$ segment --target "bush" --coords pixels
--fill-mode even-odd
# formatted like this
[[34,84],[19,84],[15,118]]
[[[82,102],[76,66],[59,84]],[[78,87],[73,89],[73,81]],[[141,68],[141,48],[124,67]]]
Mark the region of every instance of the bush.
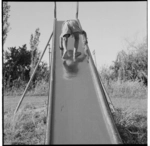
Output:
[[41,80],[37,82],[35,88],[31,91],[33,95],[36,95],[40,96],[44,95],[48,95],[49,87],[49,83],[44,81],[45,80]]
[[116,59],[113,63],[114,63],[110,68],[112,71],[110,78],[111,77],[113,76],[113,79],[125,81],[131,80],[130,81],[140,80],[138,81],[142,82],[147,86],[148,64],[148,52],[147,39],[144,39],[144,41],[136,45],[132,42],[133,43],[129,43],[128,47],[128,51],[123,51],[123,50],[118,53]]
[[132,115],[132,116],[118,109],[116,113],[114,115],[115,122],[119,132],[122,140],[124,144],[147,144],[147,118],[144,116],[136,114],[138,115]]

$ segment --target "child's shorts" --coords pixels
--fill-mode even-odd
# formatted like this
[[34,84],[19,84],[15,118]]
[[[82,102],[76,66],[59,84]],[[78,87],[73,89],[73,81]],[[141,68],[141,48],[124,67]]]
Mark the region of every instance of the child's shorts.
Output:
[[64,22],[62,26],[62,30],[61,37],[65,37],[63,36],[67,35],[69,36],[72,35],[77,32],[80,33],[84,32],[83,31],[79,26],[78,22],[75,20],[68,20]]

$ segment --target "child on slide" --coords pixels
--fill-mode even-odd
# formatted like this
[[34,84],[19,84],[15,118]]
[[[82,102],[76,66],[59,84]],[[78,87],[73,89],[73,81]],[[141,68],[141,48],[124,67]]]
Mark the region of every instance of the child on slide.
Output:
[[79,37],[80,33],[82,35],[84,35],[84,44],[85,44],[89,43],[87,41],[87,36],[85,31],[80,28],[78,23],[77,20],[68,20],[64,22],[62,26],[62,32],[60,36],[60,49],[62,52],[62,58],[64,59],[65,54],[67,51],[67,47],[68,39],[70,36],[74,37],[75,40],[73,54],[73,59],[75,62],[76,58],[76,53],[78,49],[79,41]]

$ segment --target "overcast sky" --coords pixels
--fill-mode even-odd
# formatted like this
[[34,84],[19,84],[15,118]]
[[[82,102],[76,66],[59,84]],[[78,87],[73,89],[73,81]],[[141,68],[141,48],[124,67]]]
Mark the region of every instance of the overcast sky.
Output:
[[[117,54],[120,50],[126,50],[126,46],[125,39],[132,40],[136,39],[139,43],[147,34],[147,1],[135,1],[130,2],[129,1],[125,2],[79,2],[79,19],[81,23],[82,27],[87,33],[88,37],[89,47],[91,51],[96,50],[96,58],[98,66],[100,67],[104,65],[111,65],[116,58]],[[54,7],[54,2],[9,2],[10,7],[10,16],[9,20],[11,28],[6,41],[4,48],[12,47],[16,46],[17,47],[27,44],[28,49],[31,49],[29,44],[31,35],[35,32],[36,28],[40,28],[40,32],[41,32],[39,48],[41,52],[42,52],[46,45],[50,35],[53,29]],[[57,20],[61,20],[74,19],[76,11],[76,2],[57,2]],[[44,56],[43,61],[48,62],[48,50]]]

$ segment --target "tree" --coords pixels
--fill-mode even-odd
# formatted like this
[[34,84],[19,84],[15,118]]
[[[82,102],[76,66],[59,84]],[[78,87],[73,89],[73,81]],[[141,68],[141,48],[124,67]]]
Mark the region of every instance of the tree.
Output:
[[128,48],[133,48],[127,53],[123,52],[125,51],[121,51],[118,53],[116,61],[115,61],[113,66],[111,66],[112,71],[113,69],[113,74],[115,74],[115,78],[116,78],[120,80],[126,81],[127,80],[136,80],[143,81],[146,86],[147,84],[147,76],[148,58],[148,51],[147,44],[147,40],[146,38],[143,42],[137,45],[135,45],[135,42],[130,42]]
[[3,38],[2,42],[3,46],[6,40],[7,36],[7,35],[9,31],[10,23],[8,21],[9,16],[10,17],[9,13],[10,11],[10,6],[9,6],[7,1],[4,1],[3,4],[3,30],[2,32]]
[[31,60],[31,51],[28,51],[26,45],[22,45],[24,46],[18,48],[17,50],[16,47],[12,47],[8,48],[8,51],[5,51],[5,63],[3,65],[3,75],[4,81],[5,83],[3,84],[11,86],[13,85],[13,81],[17,79],[19,79],[23,81],[26,81],[26,83],[29,79],[30,66]]
[[31,35],[30,43],[31,51],[31,67],[30,76],[31,76],[36,65],[38,61],[40,54],[40,52],[38,52],[39,39],[40,35],[39,29],[38,27],[35,31],[34,37],[32,33]]
[[[31,62],[31,54],[32,54],[31,50],[27,50],[26,44],[21,47],[17,47],[19,48],[13,47],[8,48],[8,52],[7,49],[4,53],[5,61],[3,64],[3,83],[4,87],[8,87],[9,88],[17,85],[19,88],[19,85],[23,83],[24,84],[28,82],[30,78],[30,74],[31,66],[30,68]],[[49,73],[47,63],[41,62],[38,67],[33,79],[33,82],[32,87],[34,87],[38,81],[43,80],[45,80],[47,83],[49,78]]]
[[[31,63],[30,68],[31,66],[30,74],[30,78],[32,74],[38,61],[40,56],[40,52],[38,50],[38,46],[40,41],[39,40],[40,34],[40,30],[38,27],[35,31],[35,32],[34,36],[32,33],[31,36],[30,42],[31,54]],[[47,64],[43,62],[41,62],[38,67],[36,73],[34,74],[33,83],[32,81],[34,87],[37,84],[35,83],[43,79],[46,81],[48,81],[49,74]]]
[[37,81],[42,80],[46,81],[47,83],[49,80],[49,72],[47,63],[43,62],[42,61],[39,65],[39,66],[37,70],[37,74],[35,75],[37,75],[36,79]]

